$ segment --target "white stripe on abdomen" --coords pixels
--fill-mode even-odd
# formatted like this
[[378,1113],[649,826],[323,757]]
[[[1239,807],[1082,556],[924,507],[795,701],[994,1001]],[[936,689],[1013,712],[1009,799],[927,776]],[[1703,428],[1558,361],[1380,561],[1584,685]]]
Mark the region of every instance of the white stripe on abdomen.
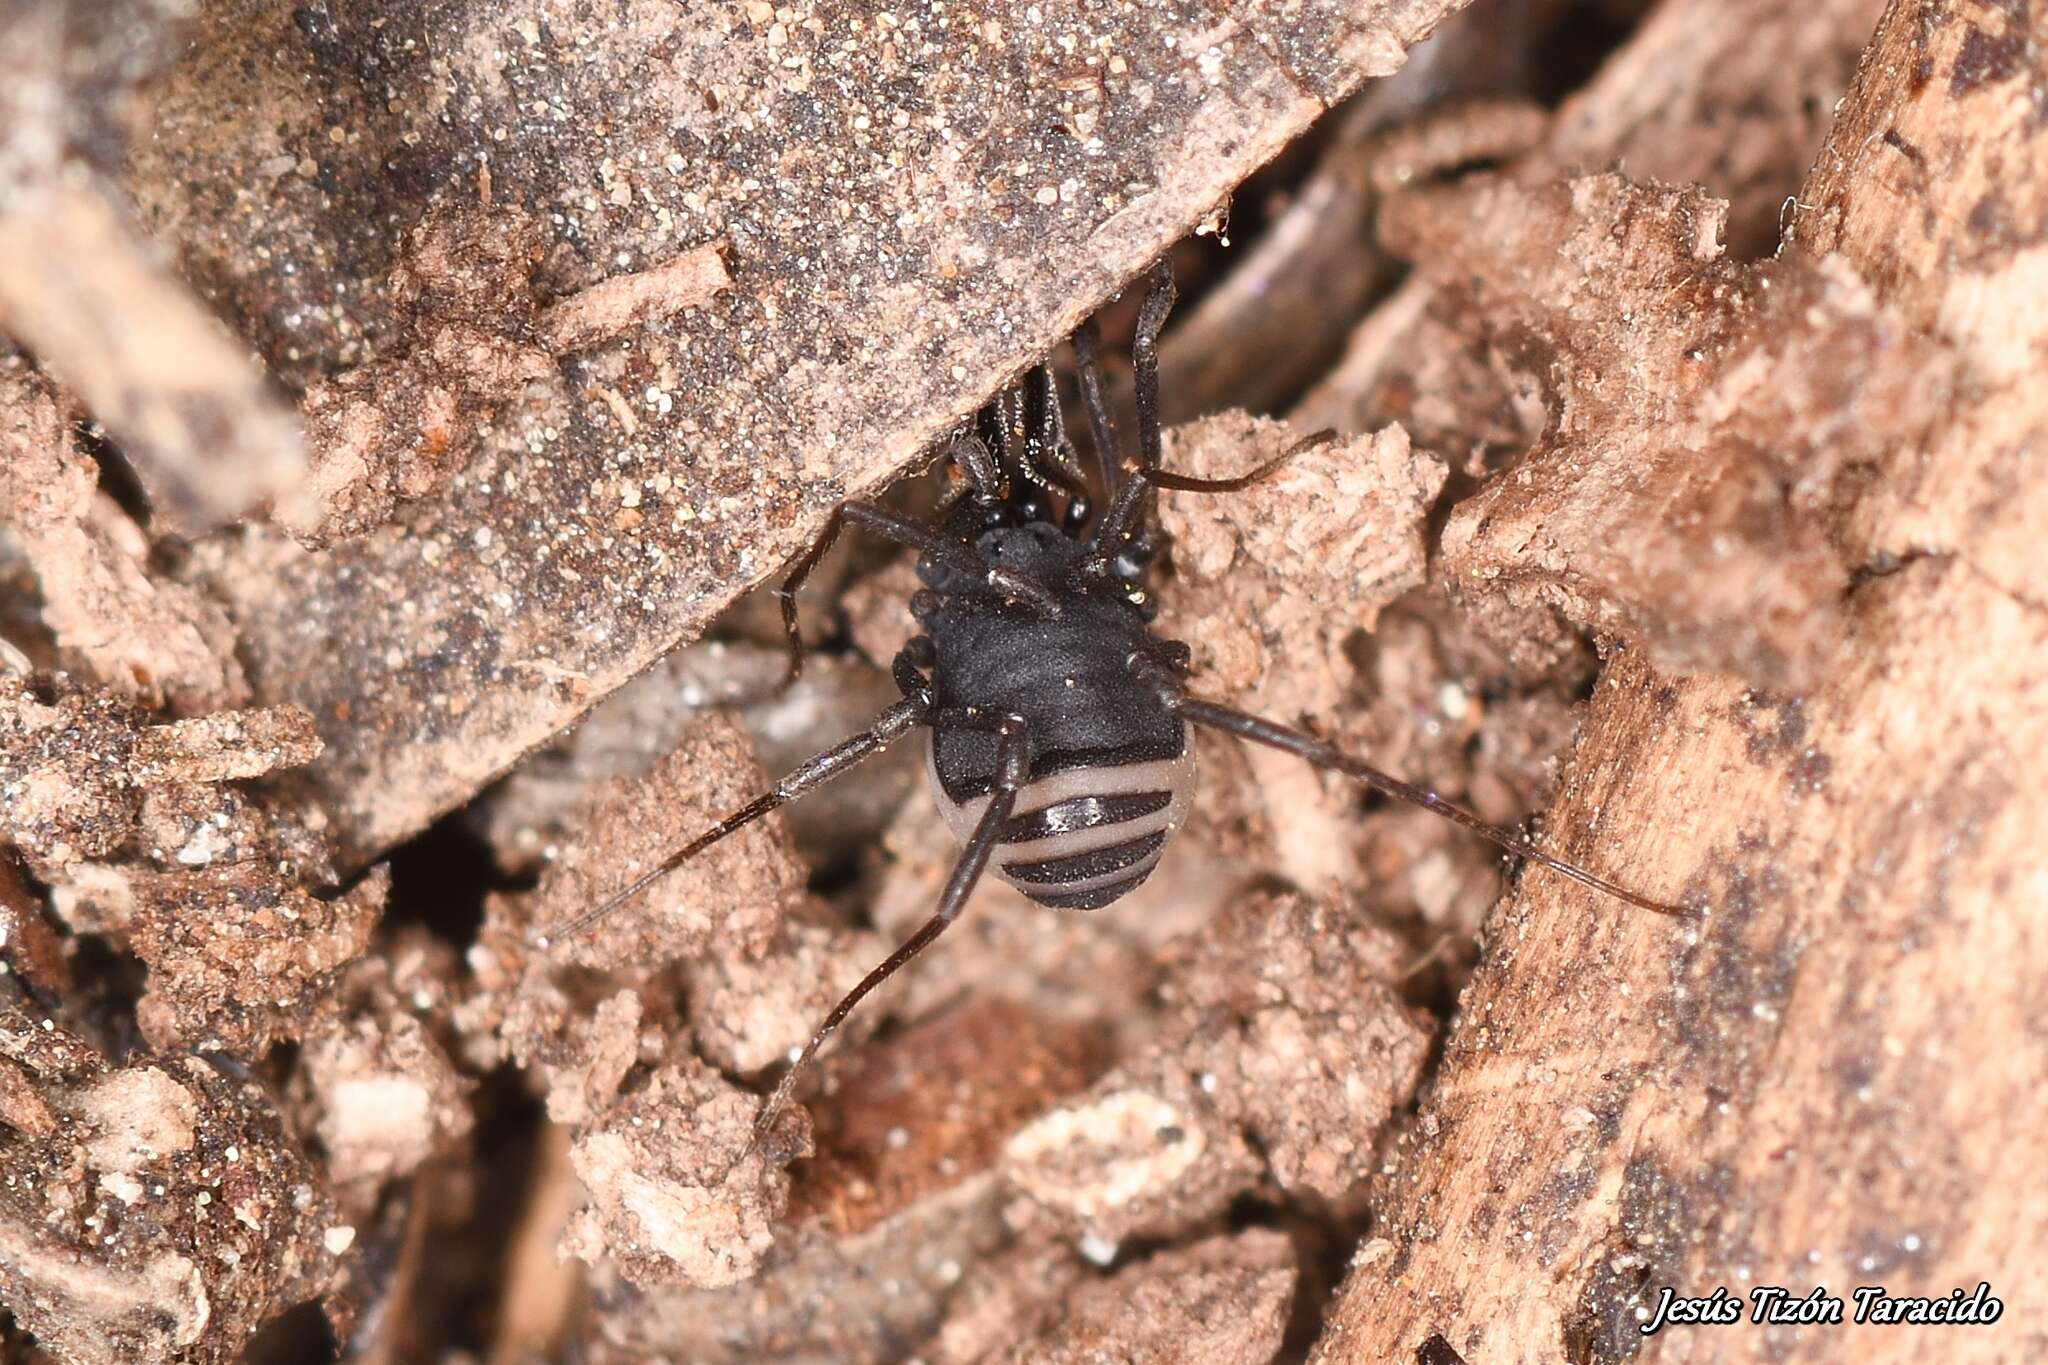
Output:
[[[1176,758],[1070,769],[1030,781],[1020,791],[1009,821],[1014,822],[1061,803],[1089,797],[1105,800],[1165,792],[1169,799],[1162,808],[1124,819],[1013,842],[998,842],[989,862],[989,872],[1037,899],[1081,894],[1128,881],[1134,887],[1162,857],[1166,839],[1184,823],[1194,789],[1195,765],[1191,734],[1184,732],[1182,752]],[[1109,850],[1153,836],[1162,836],[1159,846],[1121,867],[1054,880],[1020,880],[1011,870]],[[966,843],[992,798],[987,794],[956,803],[945,794],[928,738],[926,769],[932,795],[957,842]]]

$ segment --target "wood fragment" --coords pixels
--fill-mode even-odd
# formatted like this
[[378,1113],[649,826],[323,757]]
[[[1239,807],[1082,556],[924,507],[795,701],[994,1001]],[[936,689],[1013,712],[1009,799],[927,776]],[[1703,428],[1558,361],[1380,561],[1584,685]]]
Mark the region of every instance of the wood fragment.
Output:
[[0,212],[0,325],[34,351],[118,438],[168,522],[193,532],[230,520],[297,484],[306,464],[296,421],[224,326],[205,311],[178,280],[153,260],[151,250],[96,187],[63,185],[21,191]]
[[245,346],[176,274],[134,220],[113,182],[120,147],[149,128],[152,83],[177,55],[192,6],[184,0],[110,0],[104,4],[11,5],[2,17],[9,40],[0,50],[0,327],[60,377],[121,446],[149,495],[158,530],[193,535],[243,515],[297,484],[305,465],[296,419]]
[[693,248],[660,265],[632,274],[611,277],[549,307],[541,317],[541,328],[556,353],[563,353],[623,334],[653,318],[670,315],[701,306],[732,285],[722,257],[722,243]]
[[[1934,13],[1903,2],[1887,13],[1840,118],[1802,191],[1788,261],[1841,260],[1924,336],[1960,351],[1973,387],[1927,446],[1894,446],[1834,533],[1896,558],[1845,596],[1842,634],[1816,654],[1813,686],[1798,695],[1765,695],[1723,677],[1664,677],[1623,655],[1596,694],[1580,752],[1553,818],[1558,848],[1621,851],[1641,884],[1700,907],[1693,924],[1653,922],[1532,878],[1492,938],[1411,1147],[1374,1201],[1386,1252],[1353,1271],[1314,1358],[1323,1362],[1409,1359],[1435,1338],[1469,1358],[1630,1359],[1644,1346],[1638,1326],[1655,1290],[1870,1284],[1938,1298],[1987,1280],[2009,1306],[2048,1294],[2034,1248],[2047,1224],[2038,1201],[1983,1197],[2040,1146],[2048,1055],[2030,1022],[2048,985],[2048,962],[2033,911],[2047,877],[2035,754],[2048,739],[2038,680],[2048,665],[2048,622],[2017,584],[2048,518],[2039,487],[2009,478],[2010,451],[2048,438],[2039,373],[2048,339],[2040,309],[2020,310],[2015,282],[2041,268],[2039,236],[2006,225],[2048,223],[2048,131],[2034,115],[2025,64],[1980,62],[1986,37],[2035,20]],[[1934,1348],[1949,1359],[2008,1359],[2017,1340],[2007,1328],[1749,1327],[1721,1344],[1730,1358],[1911,1360]]]

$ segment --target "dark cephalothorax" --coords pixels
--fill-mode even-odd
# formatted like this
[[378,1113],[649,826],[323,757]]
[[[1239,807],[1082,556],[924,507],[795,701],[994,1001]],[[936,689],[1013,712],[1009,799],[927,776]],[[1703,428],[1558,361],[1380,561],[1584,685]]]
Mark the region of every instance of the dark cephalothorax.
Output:
[[1281,465],[1301,445],[1239,478],[1199,481],[1161,469],[1157,340],[1175,294],[1164,266],[1152,271],[1131,347],[1140,449],[1134,462],[1123,461],[1103,396],[1094,324],[1073,338],[1081,401],[1089,420],[1099,512],[1064,426],[1052,372],[1041,363],[1019,391],[1001,394],[947,451],[959,483],[930,523],[906,519],[870,503],[850,502],[836,510],[818,541],[796,561],[781,592],[793,680],[804,660],[795,614],[796,591],[848,523],[917,549],[921,583],[909,607],[922,630],[893,661],[901,700],[867,729],[809,761],[612,897],[549,936],[556,939],[600,917],[708,845],[850,768],[915,728],[929,731],[928,776],[934,798],[963,849],[931,918],[836,1005],[781,1080],[756,1120],[754,1143],[771,1130],[804,1068],[862,998],[932,942],[959,913],[980,876],[990,872],[1045,905],[1082,911],[1104,907],[1144,882],[1186,814],[1196,779],[1191,727],[1207,726],[1291,753],[1448,818],[1522,857],[1647,910],[1682,913],[1543,853],[1522,839],[1303,732],[1193,697],[1185,690],[1189,650],[1153,635],[1145,577],[1159,544],[1152,520],[1157,489],[1217,493],[1241,490]]

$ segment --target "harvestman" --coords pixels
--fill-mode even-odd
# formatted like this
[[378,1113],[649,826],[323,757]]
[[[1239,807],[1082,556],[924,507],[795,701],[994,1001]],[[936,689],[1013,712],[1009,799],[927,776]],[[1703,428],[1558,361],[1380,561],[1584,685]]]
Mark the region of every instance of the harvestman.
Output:
[[1544,853],[1520,838],[1303,732],[1188,694],[1189,649],[1149,630],[1156,609],[1142,584],[1162,542],[1153,525],[1157,490],[1223,494],[1245,488],[1321,437],[1313,437],[1241,477],[1204,481],[1161,469],[1157,340],[1176,293],[1164,263],[1152,270],[1132,345],[1139,450],[1135,465],[1123,462],[1102,389],[1097,328],[1091,320],[1072,341],[1104,508],[1098,516],[1066,431],[1052,371],[1040,362],[1019,394],[1003,393],[981,415],[978,435],[956,439],[947,456],[962,477],[929,523],[906,519],[869,502],[839,506],[779,589],[793,681],[803,665],[795,593],[846,525],[859,527],[920,551],[910,612],[923,630],[894,658],[893,676],[903,698],[863,731],[798,766],[770,791],[725,818],[601,904],[538,940],[543,947],[588,925],[716,841],[847,771],[916,728],[929,730],[927,773],[933,797],[963,848],[930,919],[837,1003],[783,1077],[756,1119],[750,1146],[768,1134],[814,1055],[866,995],[920,953],[956,918],[985,871],[1050,907],[1087,911],[1107,906],[1145,881],[1187,813],[1196,778],[1191,730],[1199,724],[1284,751],[1451,820],[1519,856],[1646,910],[1684,914]]

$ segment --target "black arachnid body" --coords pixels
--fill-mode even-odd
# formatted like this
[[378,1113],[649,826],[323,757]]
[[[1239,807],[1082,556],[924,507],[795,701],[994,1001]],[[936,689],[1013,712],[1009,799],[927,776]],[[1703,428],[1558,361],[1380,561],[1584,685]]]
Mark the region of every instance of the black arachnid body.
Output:
[[[930,642],[912,661],[930,666],[932,703],[939,712],[978,712],[1019,719],[1029,742],[1029,771],[990,855],[989,870],[1043,905],[1096,910],[1143,882],[1186,813],[1196,775],[1188,727],[1151,676],[1127,663],[1160,649],[1139,609],[1120,592],[1068,592],[1057,617],[989,611],[979,598],[958,593],[952,569],[925,567],[930,596],[921,593],[912,610]],[[933,730],[926,765],[934,798],[957,838],[966,843],[994,799],[1001,780],[1001,732],[966,727]],[[1066,584],[1078,571],[1089,548],[1041,521],[986,529],[974,542],[981,557],[1041,582]]]
[[1094,324],[1076,333],[1073,349],[1104,505],[1098,515],[1063,425],[1055,380],[1043,362],[1030,373],[1021,396],[1003,393],[982,413],[979,434],[957,438],[947,453],[962,478],[932,524],[908,520],[870,503],[846,503],[835,512],[817,543],[796,561],[781,591],[793,680],[802,664],[794,593],[848,522],[919,550],[920,589],[909,606],[922,630],[893,661],[894,679],[904,698],[861,733],[796,768],[768,793],[721,821],[610,899],[556,932],[566,934],[606,913],[703,848],[845,771],[917,727],[930,731],[927,771],[933,795],[963,849],[930,919],[835,1006],[771,1095],[754,1126],[755,1144],[769,1131],[808,1062],[865,995],[929,945],[959,913],[982,874],[989,871],[1044,905],[1081,911],[1103,908],[1144,882],[1186,814],[1196,780],[1191,730],[1201,724],[1288,752],[1449,818],[1521,856],[1645,909],[1682,914],[1543,853],[1522,840],[1303,732],[1192,697],[1184,688],[1190,651],[1154,635],[1143,580],[1159,544],[1151,525],[1157,489],[1221,494],[1247,487],[1290,457],[1301,445],[1239,478],[1198,481],[1160,468],[1157,339],[1175,294],[1163,263],[1151,273],[1131,349],[1140,446],[1135,464],[1123,464],[1102,392]]

